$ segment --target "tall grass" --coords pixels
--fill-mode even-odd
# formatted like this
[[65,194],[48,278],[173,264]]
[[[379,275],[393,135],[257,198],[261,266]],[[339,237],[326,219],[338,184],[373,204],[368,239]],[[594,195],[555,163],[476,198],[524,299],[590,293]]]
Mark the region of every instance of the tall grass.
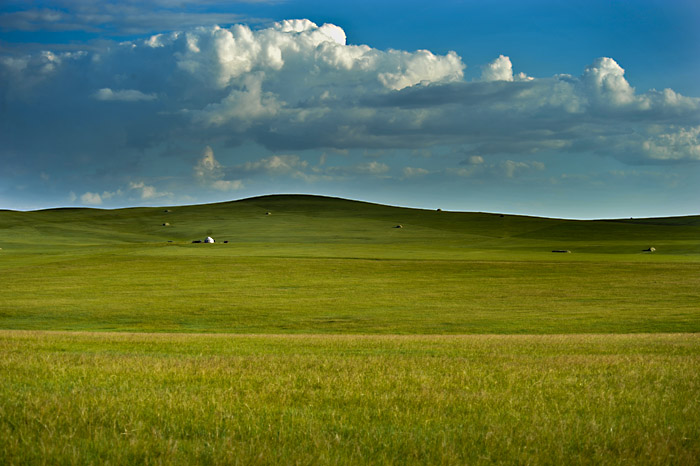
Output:
[[0,454],[4,464],[51,463],[285,464],[410,463],[432,464],[527,463],[580,464],[693,464],[700,456],[700,341],[697,335],[506,336],[233,336],[125,334],[82,334],[4,331],[0,335]]

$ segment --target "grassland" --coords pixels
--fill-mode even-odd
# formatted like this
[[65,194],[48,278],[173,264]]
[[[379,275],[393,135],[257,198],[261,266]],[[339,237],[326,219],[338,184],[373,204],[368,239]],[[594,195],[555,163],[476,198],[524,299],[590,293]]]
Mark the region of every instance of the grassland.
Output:
[[700,339],[695,335],[482,336],[252,336],[15,332],[0,332],[0,454],[5,463],[218,464],[344,464],[353,463],[450,464],[531,463],[554,464],[695,464],[700,454]]
[[[417,463],[428,464],[533,463],[556,464],[697,464],[700,455],[700,217],[582,221],[406,209],[320,197],[272,196],[214,205],[111,210],[61,209],[33,212],[0,212],[0,463],[9,464],[218,464]],[[210,234],[218,244],[192,244]]]
[[[0,328],[162,332],[463,334],[468,333],[615,333],[700,331],[700,217],[669,219],[584,222],[472,213],[457,213],[395,208],[328,198],[296,196],[273,196],[237,202],[202,206],[115,210],[69,209],[35,212],[0,212],[0,282],[4,285],[0,309]],[[209,234],[216,238],[217,244],[191,244]],[[551,253],[558,249],[571,250],[570,254]],[[652,245],[658,250],[653,253],[642,252]]]

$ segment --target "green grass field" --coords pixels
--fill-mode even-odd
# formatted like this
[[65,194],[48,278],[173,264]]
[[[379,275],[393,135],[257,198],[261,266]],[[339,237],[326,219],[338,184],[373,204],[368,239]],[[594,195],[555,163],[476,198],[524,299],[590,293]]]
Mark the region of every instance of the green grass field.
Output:
[[[391,334],[699,332],[700,326],[700,216],[671,219],[583,222],[494,215],[404,209],[311,196],[274,196],[229,203],[201,206],[115,210],[65,209],[36,212],[0,212],[0,279],[4,286],[0,310],[0,328],[166,332],[289,333],[387,333]],[[215,237],[217,244],[191,244],[207,235]],[[551,250],[571,250],[569,254],[555,253]],[[655,253],[642,252],[653,245]]]
[[128,464],[257,463],[308,464],[388,463],[455,464],[503,463],[592,464],[694,464],[700,456],[700,339],[695,334],[552,336],[265,336],[231,336],[154,334],[54,333],[14,331],[0,333],[0,360],[3,376],[0,380],[0,452],[6,463],[97,463]]
[[[691,464],[700,462],[700,217],[582,221],[406,209],[314,196],[269,196],[213,205],[110,210],[65,209],[31,212],[0,211],[0,462],[7,464],[168,463],[310,464],[315,463],[501,463]],[[192,244],[210,234],[217,244]]]

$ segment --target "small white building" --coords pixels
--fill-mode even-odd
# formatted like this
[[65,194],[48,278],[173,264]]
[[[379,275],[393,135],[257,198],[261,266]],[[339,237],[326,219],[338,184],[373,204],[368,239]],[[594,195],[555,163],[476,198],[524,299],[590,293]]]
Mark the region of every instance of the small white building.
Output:
[[215,243],[215,240],[211,237],[208,236],[204,241],[204,243]]

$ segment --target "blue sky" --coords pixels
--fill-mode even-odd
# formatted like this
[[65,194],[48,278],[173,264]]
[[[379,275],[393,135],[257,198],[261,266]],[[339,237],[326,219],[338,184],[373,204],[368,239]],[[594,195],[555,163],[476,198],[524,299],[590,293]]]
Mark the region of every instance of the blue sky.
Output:
[[114,207],[214,202],[271,193],[314,193],[406,206],[578,218],[684,215],[700,213],[700,5],[693,1],[492,1],[374,2],[280,1],[231,2],[178,0],[90,2],[85,0],[8,1],[0,5],[0,208],[25,210],[58,206]]

